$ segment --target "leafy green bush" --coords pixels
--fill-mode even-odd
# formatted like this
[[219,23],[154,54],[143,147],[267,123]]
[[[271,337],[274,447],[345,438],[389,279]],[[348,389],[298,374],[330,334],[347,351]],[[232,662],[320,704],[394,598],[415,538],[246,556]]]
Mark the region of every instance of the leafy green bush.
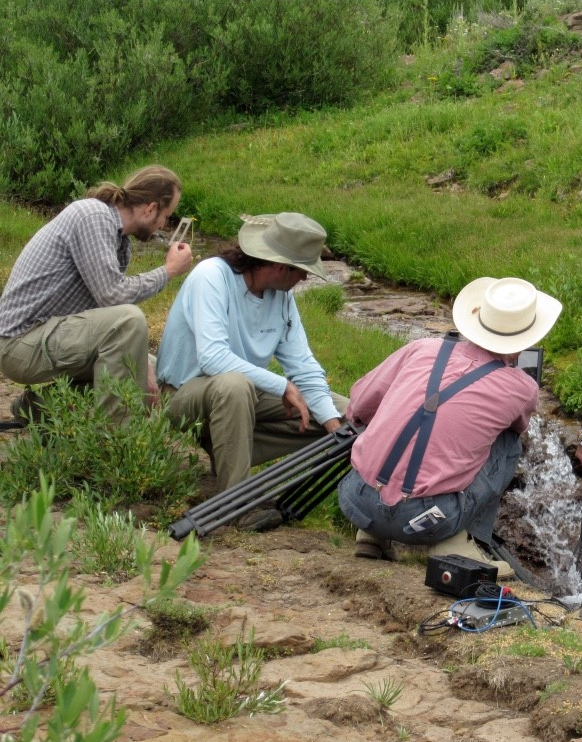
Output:
[[396,29],[380,0],[319,0],[314,4],[296,0],[249,0],[245,3],[217,0],[194,4],[186,0],[133,0],[108,3],[107,9],[84,0],[72,4],[59,0],[32,0],[26,3],[3,3],[0,10],[0,190],[28,201],[62,203],[102,178],[105,171],[123,160],[136,147],[147,151],[158,140],[182,135],[211,114],[231,110],[257,113],[276,107],[312,107],[350,103],[363,92],[383,86],[388,80],[396,43]]
[[230,4],[214,52],[220,51],[219,57],[222,68],[227,70],[221,101],[224,107],[256,113],[275,107],[319,107],[325,104],[348,104],[359,97],[362,89],[376,89],[387,81],[396,45],[395,29],[376,0],[320,0],[308,3],[294,0],[248,0],[244,3]]
[[66,499],[79,489],[99,498],[106,510],[120,503],[126,505],[145,500],[153,501],[162,508],[168,508],[193,492],[197,475],[198,458],[195,452],[196,441],[194,430],[180,432],[174,429],[167,418],[165,405],[148,411],[143,404],[141,391],[132,380],[117,381],[112,378],[107,382],[112,392],[123,399],[129,411],[127,422],[123,426],[113,425],[102,408],[96,406],[93,390],[81,391],[60,378],[52,385],[42,388],[44,419],[28,426],[27,433],[6,444],[5,460],[1,463],[0,498],[5,502],[15,502],[34,487],[40,468],[48,478],[54,478],[57,499]]

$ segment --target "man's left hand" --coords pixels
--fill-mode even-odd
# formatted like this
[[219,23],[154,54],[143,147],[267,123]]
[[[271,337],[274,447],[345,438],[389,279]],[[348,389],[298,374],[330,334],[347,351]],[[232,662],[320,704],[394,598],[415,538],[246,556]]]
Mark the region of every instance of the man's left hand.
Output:
[[299,413],[300,417],[299,432],[305,432],[309,423],[309,410],[303,397],[296,385],[289,381],[288,381],[284,396],[283,397],[283,404],[286,410],[288,417],[292,417],[295,409]]

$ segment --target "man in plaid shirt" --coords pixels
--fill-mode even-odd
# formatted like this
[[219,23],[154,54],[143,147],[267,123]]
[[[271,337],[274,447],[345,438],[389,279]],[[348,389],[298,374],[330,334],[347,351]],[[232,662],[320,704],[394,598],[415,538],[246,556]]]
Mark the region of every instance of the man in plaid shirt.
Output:
[[[76,381],[92,383],[98,390],[100,376],[105,372],[116,379],[133,376],[145,393],[148,389],[148,333],[145,315],[134,305],[162,291],[169,279],[184,273],[191,267],[192,257],[189,244],[176,242],[171,245],[162,266],[137,275],[126,275],[131,256],[130,234],[145,241],[161,228],[177,206],[181,193],[181,183],[173,172],[161,166],[148,166],[137,171],[121,186],[105,182],[89,190],[87,197],[71,203],[32,237],[16,261],[0,299],[0,372],[13,381],[24,384],[44,383],[64,374]],[[114,418],[122,416],[116,399],[104,398],[103,403]]]

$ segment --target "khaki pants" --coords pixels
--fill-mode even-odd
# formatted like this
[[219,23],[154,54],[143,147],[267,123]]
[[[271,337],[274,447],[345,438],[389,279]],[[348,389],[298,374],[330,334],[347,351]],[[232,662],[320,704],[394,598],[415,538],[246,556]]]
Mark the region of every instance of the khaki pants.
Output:
[[[110,377],[121,378],[134,377],[139,387],[145,391],[147,387],[148,345],[147,323],[143,312],[133,304],[88,310],[74,315],[50,318],[46,323],[33,328],[24,334],[13,338],[0,337],[0,372],[13,381],[24,384],[34,384],[48,382],[63,374],[75,380],[92,382],[97,391],[100,377],[106,371]],[[120,417],[116,400],[104,395],[100,401],[114,418]]]
[[[218,490],[222,491],[246,479],[251,467],[297,451],[326,434],[325,429],[312,419],[305,433],[299,433],[299,417],[288,418],[281,398],[259,391],[245,375],[238,373],[227,373],[214,376],[193,378],[173,393],[169,406],[169,415],[174,424],[179,425],[183,416],[187,425],[199,421],[204,423],[202,436],[211,439],[217,475]],[[347,409],[348,399],[332,393],[334,404],[343,417]]]

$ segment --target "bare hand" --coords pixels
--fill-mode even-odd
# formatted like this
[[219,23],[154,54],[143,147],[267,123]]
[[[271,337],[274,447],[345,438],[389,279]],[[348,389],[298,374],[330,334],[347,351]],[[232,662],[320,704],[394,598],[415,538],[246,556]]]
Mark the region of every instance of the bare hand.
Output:
[[581,464],[582,462],[582,445],[578,445],[575,452],[575,457]]
[[299,413],[300,419],[299,430],[303,433],[307,428],[309,421],[309,411],[306,403],[298,388],[292,382],[288,382],[283,399],[283,404],[286,410],[288,417],[292,417],[294,409]]
[[188,243],[180,242],[175,242],[171,244],[166,257],[165,265],[169,278],[172,278],[188,271],[192,265],[193,259],[190,247]]

